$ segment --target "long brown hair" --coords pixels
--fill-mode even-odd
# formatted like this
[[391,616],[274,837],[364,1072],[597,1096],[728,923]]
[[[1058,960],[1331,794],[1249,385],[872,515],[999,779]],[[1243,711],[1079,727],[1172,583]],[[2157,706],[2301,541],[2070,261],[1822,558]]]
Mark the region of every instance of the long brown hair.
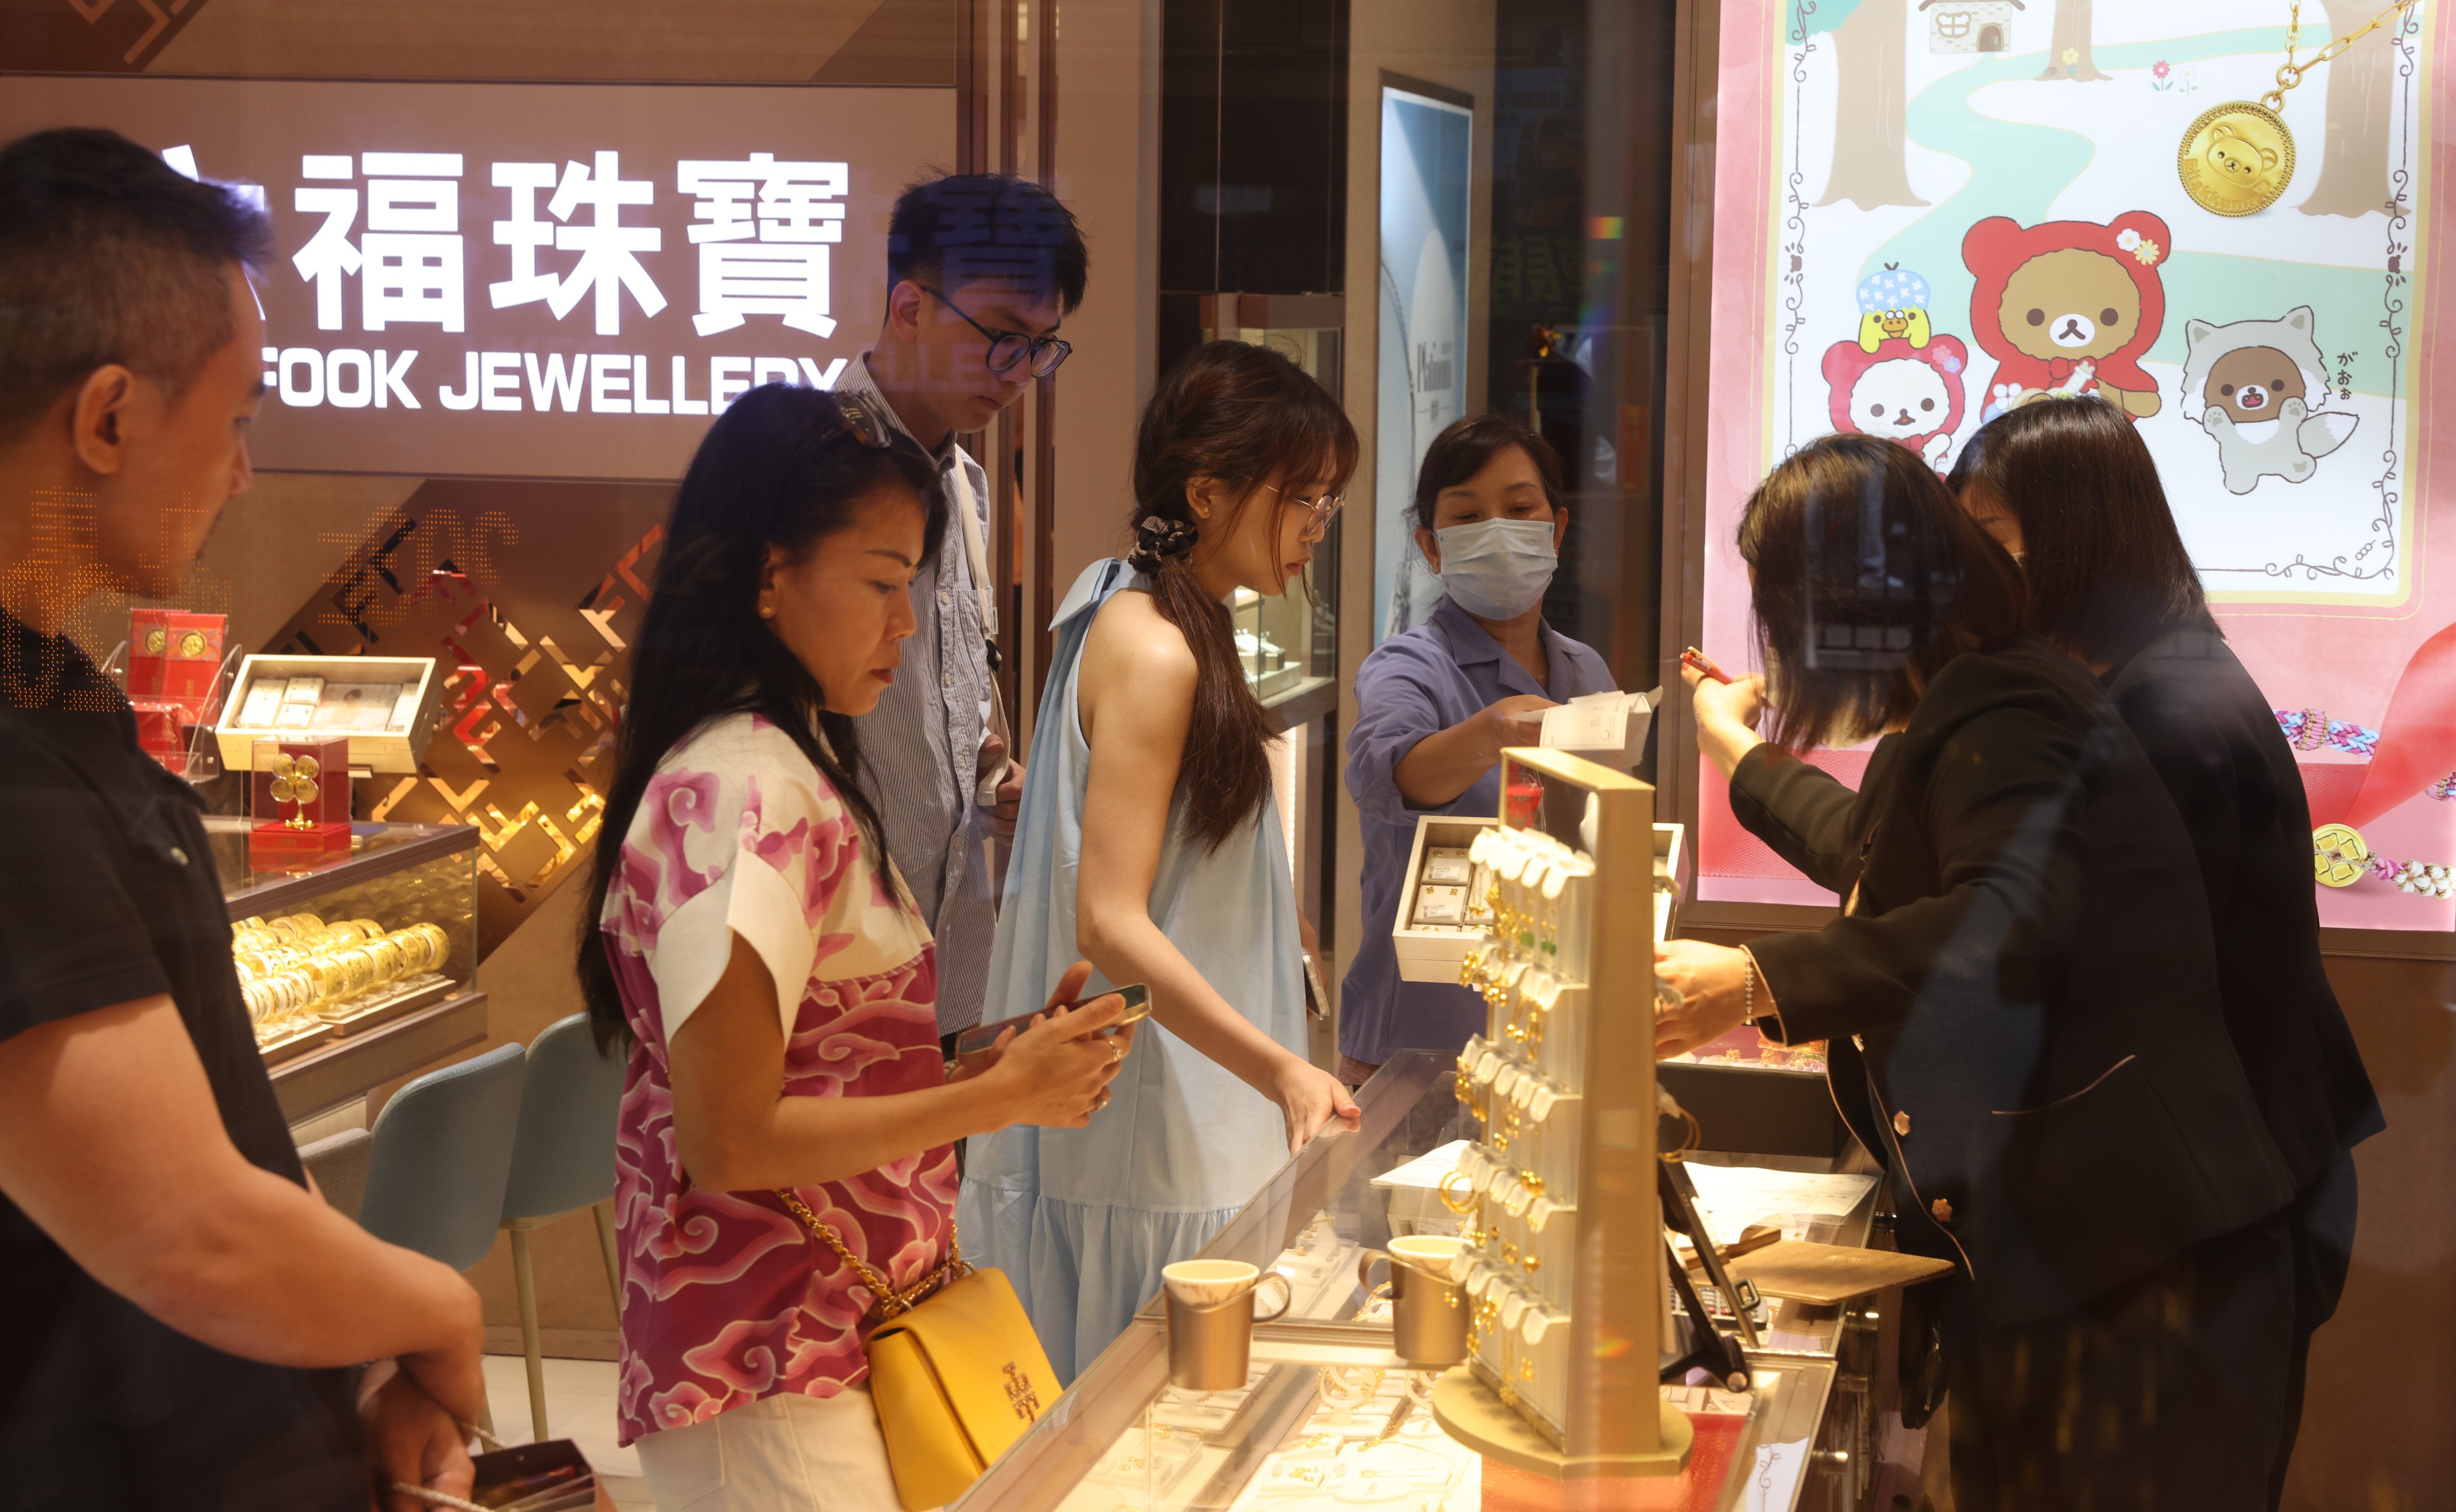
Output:
[[1275,522],[1286,500],[1261,491],[1270,480],[1340,493],[1353,473],[1358,454],[1357,435],[1336,401],[1310,377],[1280,354],[1240,341],[1214,341],[1196,348],[1161,379],[1141,419],[1134,469],[1136,546],[1128,561],[1151,580],[1155,606],[1184,637],[1198,664],[1195,705],[1179,774],[1191,835],[1211,849],[1258,816],[1271,787],[1266,746],[1275,737],[1267,715],[1246,684],[1227,606],[1206,595],[1191,570],[1199,533],[1188,498],[1188,484],[1200,476],[1239,486],[1236,507],[1207,525],[1213,536],[1232,535],[1258,494],[1272,501]]
[[2040,398],[2009,411],[1978,431],[1964,447],[1950,480],[1956,493],[1975,485],[1992,495],[2018,520],[2022,533],[2030,626],[2087,660],[2109,664],[2125,662],[2172,623],[2198,616],[2204,604],[2202,587],[2175,522],[2155,461],[2132,420],[2101,398],[2087,397]]
[[1848,433],[1814,439],[1770,473],[1747,501],[1738,533],[1738,550],[1752,571],[1752,608],[1760,656],[1776,682],[1769,740],[1796,751],[1846,733],[1855,740],[1908,717],[1930,682],[1955,656],[2006,642],[2021,630],[2023,586],[2016,564],[1961,509],[1937,475],[1916,454],[1890,440]]

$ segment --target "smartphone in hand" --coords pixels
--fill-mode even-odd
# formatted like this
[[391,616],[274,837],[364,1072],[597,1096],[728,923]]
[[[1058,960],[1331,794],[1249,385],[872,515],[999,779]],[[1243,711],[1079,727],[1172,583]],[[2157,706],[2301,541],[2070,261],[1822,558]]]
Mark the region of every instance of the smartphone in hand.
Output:
[[[959,1067],[977,1062],[993,1052],[999,1037],[1011,1029],[1020,1032],[1043,1017],[1048,1011],[976,1026],[957,1034],[953,1059]],[[1075,1009],[1114,994],[1125,999],[1125,1011],[1117,1023],[1102,1032],[1106,1035],[1147,1017],[1151,1011],[1148,989],[1144,984],[1135,984],[1095,993],[1082,1002],[1063,1006]]]

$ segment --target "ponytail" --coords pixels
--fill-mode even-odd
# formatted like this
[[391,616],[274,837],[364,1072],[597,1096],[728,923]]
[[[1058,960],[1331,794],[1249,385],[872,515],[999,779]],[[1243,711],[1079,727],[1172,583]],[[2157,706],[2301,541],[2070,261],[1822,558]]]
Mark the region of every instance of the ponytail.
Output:
[[1276,731],[1246,681],[1228,607],[1206,594],[1192,572],[1193,555],[1203,532],[1192,515],[1187,487],[1198,476],[1231,481],[1240,488],[1235,508],[1209,525],[1214,533],[1232,531],[1258,496],[1270,500],[1275,515],[1287,503],[1260,487],[1271,479],[1341,490],[1353,471],[1359,448],[1355,432],[1334,398],[1279,353],[1238,341],[1215,341],[1197,348],[1162,379],[1141,419],[1135,467],[1135,545],[1126,560],[1150,581],[1156,609],[1183,636],[1198,665],[1194,708],[1179,773],[1191,835],[1211,849],[1258,818],[1272,787],[1267,747]]

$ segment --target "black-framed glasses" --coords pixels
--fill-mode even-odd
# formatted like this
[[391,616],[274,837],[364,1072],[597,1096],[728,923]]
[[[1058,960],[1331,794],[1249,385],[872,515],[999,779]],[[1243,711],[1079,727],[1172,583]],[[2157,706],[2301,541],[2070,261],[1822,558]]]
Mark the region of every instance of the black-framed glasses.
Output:
[[1344,495],[1324,494],[1309,498],[1286,494],[1273,485],[1261,484],[1264,488],[1279,498],[1282,502],[1308,511],[1308,516],[1300,537],[1305,542],[1318,542],[1325,539],[1330,522],[1343,507],[1346,501]]
[[983,326],[934,287],[915,284],[946,306],[990,342],[985,363],[991,373],[1003,374],[1029,357],[1032,375],[1042,378],[1050,377],[1071,356],[1072,344],[1054,337],[1033,337],[1021,333],[992,330]]

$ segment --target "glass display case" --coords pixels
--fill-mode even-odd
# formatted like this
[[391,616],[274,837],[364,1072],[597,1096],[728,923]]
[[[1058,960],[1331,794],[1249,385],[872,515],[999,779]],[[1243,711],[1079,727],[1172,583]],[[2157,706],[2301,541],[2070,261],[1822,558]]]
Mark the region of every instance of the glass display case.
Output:
[[[1535,1478],[1468,1450],[1441,1430],[1429,1409],[1434,1374],[1408,1370],[1392,1351],[1387,1300],[1357,1284],[1358,1257],[1407,1233],[1457,1233],[1464,1220],[1439,1198],[1440,1179],[1479,1127],[1455,1095],[1455,1058],[1419,1050],[1399,1053],[1359,1093],[1360,1129],[1325,1134],[1285,1166],[1202,1253],[1284,1272],[1295,1285],[1285,1318],[1255,1327],[1248,1384],[1239,1391],[1201,1394],[1170,1387],[1163,1310],[1156,1299],[956,1505],[969,1512],[1478,1512],[1489,1497],[1539,1505]],[[1661,1390],[1695,1428],[1690,1461],[1679,1477],[1642,1483],[1648,1506],[1711,1508],[1853,1506],[1865,1437],[1866,1358],[1873,1353],[1871,1306],[1815,1308],[1788,1301],[1766,1303],[1748,1393],[1674,1383]],[[1863,1243],[1876,1201],[1873,1190],[1845,1215],[1796,1214],[1802,1234],[1828,1243]],[[1767,1169],[1824,1170],[1802,1159]]]
[[250,847],[250,820],[213,815],[204,821],[234,931],[234,954],[256,1033],[285,1114],[295,1120],[329,1110],[485,1036],[485,996],[477,987],[477,832],[467,825],[352,824],[347,849],[317,865],[267,868],[261,848]]
[[[1277,706],[1329,684],[1335,665],[1335,622],[1311,600],[1306,583],[1297,583],[1281,596],[1266,598],[1243,587],[1236,590],[1231,606],[1237,647],[1248,684],[1266,706]],[[1308,569],[1309,577],[1317,576],[1317,569]]]

